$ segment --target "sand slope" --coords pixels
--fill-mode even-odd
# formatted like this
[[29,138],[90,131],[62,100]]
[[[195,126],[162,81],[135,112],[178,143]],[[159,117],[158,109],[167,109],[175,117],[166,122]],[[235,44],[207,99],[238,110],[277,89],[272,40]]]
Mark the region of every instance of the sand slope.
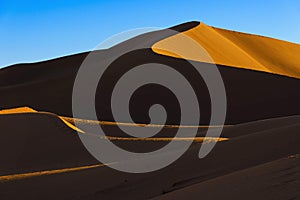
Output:
[[[243,124],[230,128],[236,136],[227,141],[218,143],[212,152],[205,158],[200,160],[197,156],[201,143],[194,143],[184,156],[168,167],[153,173],[139,174],[122,173],[101,165],[92,158],[83,147],[76,133],[57,118],[48,114],[32,113],[14,114],[0,115],[0,124],[3,130],[0,136],[1,158],[0,195],[1,199],[16,199],[20,197],[34,199],[107,199],[124,197],[132,199],[142,199],[162,195],[188,186],[232,173],[296,154],[300,152],[299,141],[299,121],[285,126],[279,126],[282,120],[286,122],[287,118],[256,122],[262,127],[266,128],[262,131],[254,131],[250,133],[244,134],[248,129],[249,123],[243,128]],[[136,150],[144,149],[158,144],[140,141],[136,143],[129,141],[120,141],[120,145],[129,147],[134,146]],[[291,176],[288,170],[274,176],[283,181],[288,180]],[[26,173],[20,178],[6,178],[10,175]],[[272,166],[280,169],[281,164],[276,161]],[[41,172],[37,175],[31,176],[25,175],[31,172]],[[18,122],[18,127],[10,125]],[[51,170],[58,170],[58,172],[51,173]],[[215,189],[221,189],[217,184]],[[266,127],[273,123],[273,127]],[[261,196],[262,200],[266,196]]]
[[197,43],[206,50],[216,64],[236,67],[267,72],[293,77],[300,78],[300,70],[299,65],[300,59],[298,55],[300,54],[300,45],[284,41],[266,37],[227,30],[209,26],[203,23],[199,23],[201,24],[189,30],[162,40],[154,44],[152,48],[157,53],[175,57],[179,57],[175,54],[180,49],[182,54],[180,57],[185,59],[196,60],[202,62],[212,62],[209,60],[205,59],[205,57],[198,54],[194,54],[193,48],[183,37],[190,37]]
[[[4,199],[16,199],[20,197],[35,199],[41,198],[48,199],[110,199],[122,197],[133,199],[142,199],[161,195],[182,188],[217,177],[272,161],[295,154],[300,151],[299,146],[299,122],[292,125],[268,129],[261,132],[256,132],[231,139],[217,144],[214,150],[204,159],[198,160],[197,155],[200,143],[195,143],[183,157],[168,167],[153,173],[141,174],[131,174],[119,172],[104,166],[93,167],[75,171],[30,177],[0,183],[0,196]],[[1,141],[6,141],[1,144],[1,152],[6,152],[1,155],[2,163],[6,163],[5,166],[1,165],[1,176],[6,175],[39,171],[61,169],[95,165],[95,160],[89,155],[78,141],[78,137],[63,126],[58,126],[59,123],[49,117],[45,118],[39,115],[35,118],[26,114],[12,115],[1,115],[1,127],[5,127],[6,133],[18,134],[17,139],[24,134],[27,138],[25,145],[20,142],[16,143],[16,135],[10,140],[10,134],[1,134]],[[288,180],[290,176],[289,169],[283,169],[282,173],[273,175],[283,181]],[[9,121],[13,122],[20,121],[19,127],[23,131],[16,131],[15,127],[9,126]],[[236,129],[236,134],[243,134],[243,128]],[[131,146],[136,144],[128,140],[124,145]],[[19,145],[27,151],[20,151],[15,147]],[[222,185],[216,185],[215,190],[222,189]],[[274,169],[281,166],[275,161]],[[137,148],[144,148],[144,144],[135,146]],[[279,121],[275,120],[274,127],[278,125]],[[17,154],[22,152],[22,155],[15,156],[11,153]],[[258,195],[262,200],[266,197]],[[44,132],[38,132],[38,127]],[[231,184],[231,179],[225,183]],[[254,176],[257,171],[251,172]],[[269,183],[274,183],[272,178]],[[25,126],[30,122],[30,126]],[[243,172],[240,177],[244,177]],[[27,121],[24,119],[32,119]]]
[[[125,137],[119,132],[115,132],[117,125],[105,122],[91,123],[86,120],[81,120],[86,129],[80,130],[71,123],[69,119],[64,118],[51,113],[42,112],[38,112],[26,107],[18,108],[0,111],[0,125],[2,134],[0,136],[1,141],[0,154],[0,167],[1,175],[7,174],[24,173],[40,170],[49,170],[59,168],[77,167],[78,163],[85,163],[88,165],[93,165],[97,162],[87,151],[81,143],[78,134],[85,134],[92,137],[100,138],[92,132],[85,132],[85,130],[92,130],[95,125],[107,126],[107,138],[102,138],[111,140],[132,150],[137,151],[141,148],[142,151],[151,150],[151,149],[161,147],[174,138],[169,133],[177,130],[168,127],[169,131],[163,131],[160,135],[153,138],[139,139],[140,138]],[[184,138],[177,138],[177,142],[184,142],[187,140],[195,140],[195,142],[206,142],[227,140],[227,138],[216,139],[212,138],[205,140],[203,136],[192,138],[188,136]]]
[[300,181],[300,158],[298,154],[273,161],[260,165],[226,175],[196,184],[174,192],[155,198],[154,199],[190,199],[241,199],[241,198],[250,200],[255,199],[296,199],[300,198],[300,193],[299,189]]

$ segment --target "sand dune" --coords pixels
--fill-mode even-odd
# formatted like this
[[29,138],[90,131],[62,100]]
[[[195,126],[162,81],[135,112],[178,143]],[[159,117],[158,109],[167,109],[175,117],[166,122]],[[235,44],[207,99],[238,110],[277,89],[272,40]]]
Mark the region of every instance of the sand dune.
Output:
[[[196,157],[201,143],[194,143],[184,156],[168,167],[153,173],[141,174],[131,174],[119,172],[97,163],[86,151],[79,140],[78,135],[56,118],[44,114],[30,113],[18,114],[0,115],[1,126],[5,133],[15,133],[13,134],[1,134],[1,163],[6,163],[1,168],[2,183],[0,183],[0,197],[15,199],[21,197],[25,198],[64,199],[107,199],[124,197],[132,199],[141,199],[157,196],[174,191],[199,183],[205,184],[207,180],[213,180],[217,177],[223,179],[224,175],[237,172],[239,178],[239,170],[248,169],[266,163],[271,162],[274,168],[280,168],[281,164],[273,161],[293,155],[300,151],[299,146],[299,121],[282,127],[278,126],[282,120],[286,122],[287,118],[256,122],[262,127],[269,127],[273,122],[273,126],[261,131],[256,131],[246,134],[242,133],[247,130],[248,124],[230,127],[231,131],[235,133],[236,137],[217,144],[214,150],[205,158],[200,160]],[[133,146],[137,149],[147,148],[147,143],[140,141],[136,143],[130,141],[120,141],[124,147]],[[288,172],[279,176],[282,181],[289,178]],[[19,121],[18,128],[8,125]],[[257,196],[262,199],[266,199],[266,196]],[[28,139],[22,143],[22,137]],[[222,187],[216,184],[216,190]],[[20,151],[20,147],[27,150]],[[273,177],[279,177],[276,173]],[[291,195],[297,195],[296,191]],[[17,189],[18,193],[13,192]],[[152,146],[156,145],[155,141]],[[39,190],[33,189],[38,187]]]
[[194,53],[194,47],[190,46],[190,43],[187,43],[184,37],[189,37],[202,46],[208,53],[216,64],[255,70],[277,74],[293,77],[300,78],[300,70],[299,65],[300,59],[298,55],[300,54],[300,45],[276,39],[261,36],[226,30],[209,26],[203,23],[182,33],[164,39],[154,44],[152,48],[157,53],[175,57],[179,57],[175,53],[180,49],[181,56],[178,58],[182,58],[204,62],[212,62],[203,56]]
[[[37,63],[14,65],[0,70],[0,90],[1,96],[0,109],[20,107],[25,105],[37,110],[54,113],[60,116],[72,117],[72,91],[76,73],[87,53],[74,55]],[[227,67],[223,65],[217,65],[223,79],[227,95],[227,113],[226,124],[234,124],[278,117],[295,115],[300,114],[299,100],[300,84],[299,79],[253,70],[249,70],[236,67]],[[110,101],[111,93],[119,77],[134,66],[150,62],[163,64],[171,66],[186,77],[194,88],[200,104],[201,118],[199,125],[207,125],[210,119],[210,97],[203,79],[190,67],[188,63],[181,59],[155,53],[152,48],[146,48],[123,56],[121,61],[113,64],[107,74],[108,79],[103,82],[104,87],[99,87],[96,94],[96,109],[99,121],[114,121],[110,108]],[[148,124],[149,120],[147,107],[155,103],[160,103],[167,109],[168,115],[167,124],[174,125],[179,124],[179,108],[176,100],[172,94],[164,89],[156,86],[150,85],[147,89],[139,91],[132,99],[131,113],[135,122],[142,124]],[[143,46],[146,42],[150,47],[171,37],[169,31],[163,30],[141,35],[126,41],[109,49],[96,52],[99,57],[99,68],[105,57],[112,53],[123,52],[126,48],[139,45]],[[209,37],[211,35],[204,30],[214,29],[194,22],[170,28],[185,33],[191,31],[195,34]],[[203,69],[212,68],[211,64],[196,61],[192,61],[195,66]],[[288,55],[282,54],[281,58],[274,57],[274,65],[284,59],[293,62]],[[275,41],[274,52],[278,43],[290,50],[286,43],[272,39],[264,39],[268,41]],[[278,63],[278,67],[282,69],[289,69],[290,63]],[[233,60],[239,60],[225,51],[223,55]],[[261,55],[265,59],[274,55],[267,49],[268,55]],[[256,38],[255,36],[250,36],[237,33],[232,33],[248,38]],[[89,116],[82,115],[77,117],[89,120]],[[248,39],[248,44],[254,45],[252,41],[257,39]],[[123,118],[121,122],[128,122],[129,118]],[[217,46],[213,45],[211,48],[217,50]],[[242,43],[239,39],[235,45]],[[186,124],[190,126],[199,124]],[[253,62],[253,66],[259,66]],[[246,60],[247,56],[241,60]]]
[[[14,114],[0,115],[1,138],[0,153],[1,154],[0,159],[1,161],[0,170],[2,174],[13,174],[23,172],[28,172],[46,169],[51,169],[62,168],[72,166],[76,167],[80,162],[97,163],[82,145],[77,133],[60,120],[57,116],[49,113],[22,113],[20,114]],[[77,158],[81,158],[83,160],[77,160]]]
[[[78,134],[85,134],[89,136],[99,138],[98,135],[80,130],[62,117],[56,115],[51,113],[35,111],[27,107],[4,110],[0,111],[0,126],[3,133],[0,137],[1,142],[0,153],[0,162],[3,163],[0,167],[1,174],[22,173],[29,173],[36,170],[49,170],[58,168],[77,167],[78,162],[86,161],[86,165],[93,165],[97,162],[87,151],[81,143]],[[116,126],[108,125],[108,136],[99,139],[106,139],[118,142],[122,145],[133,144],[128,146],[133,150],[138,149],[143,145],[143,151],[149,149],[153,149],[153,146],[162,146],[174,139],[175,141],[182,142],[190,140],[201,143],[206,142],[224,141],[228,138],[205,138],[201,136],[194,138],[189,137],[179,138],[174,138],[169,135],[162,132],[159,137],[147,138],[120,137],[121,133],[113,131]],[[93,124],[85,123],[84,126],[93,126]],[[106,126],[105,121],[102,125]],[[13,126],[16,122],[17,126]]]
[[[179,138],[172,138],[173,135],[169,135],[167,131],[163,131],[167,133],[164,133],[156,138],[139,138],[117,137],[122,135],[122,131],[117,127],[124,126],[136,126],[145,127],[146,125],[150,128],[160,128],[165,130],[170,130],[180,128],[186,129],[193,128],[197,128],[201,131],[206,131],[208,127],[217,129],[219,128],[228,127],[232,125],[199,126],[171,125],[163,124],[165,125],[159,124],[150,124],[128,123],[116,122],[102,121],[98,121],[83,119],[74,118],[59,116],[53,113],[45,112],[41,111],[37,111],[29,107],[20,107],[18,108],[13,108],[0,110],[0,115],[15,114],[31,113],[55,116],[69,128],[73,131],[75,131],[79,133],[93,135],[94,127],[103,126],[107,127],[112,129],[107,132],[112,132],[113,134],[106,137],[107,139],[112,140],[137,140],[135,141],[142,140],[149,141],[154,140],[169,141],[173,139],[182,140],[187,140],[194,139],[189,137]],[[203,142],[204,138],[201,136],[193,140]],[[226,140],[226,138],[220,138],[219,141]],[[213,138],[206,138],[209,139],[213,140]]]
[[[64,57],[36,63],[19,64],[0,69],[0,199],[125,199],[178,199],[182,198],[195,199],[218,199],[226,197],[233,199],[300,199],[299,187],[300,117],[300,90],[299,45],[270,38],[220,29],[197,22],[190,22],[170,28],[181,33],[175,34],[167,30],[156,31],[137,36],[108,49],[95,52],[98,58],[97,66],[102,67],[106,57],[137,47],[142,48],[124,55],[107,70],[102,83],[98,85],[95,97],[98,120],[92,119],[83,114],[77,118],[72,117],[72,96],[73,86],[77,71],[89,52]],[[110,110],[112,90],[120,77],[135,66],[151,62],[167,65],[172,67],[179,72],[190,82],[197,96],[201,113],[201,119],[198,124],[183,124],[183,130],[198,127],[196,138],[192,138],[187,134],[182,138],[175,137],[174,142],[181,143],[192,140],[192,144],[182,157],[167,167],[151,173],[135,174],[125,173],[111,169],[109,165],[122,165],[130,161],[123,158],[109,163],[99,163],[82,144],[79,136],[110,140],[123,149],[138,153],[156,150],[168,144],[176,134],[181,116],[180,108],[172,92],[156,85],[145,86],[131,97],[130,113],[136,124],[128,123],[129,119],[125,117],[116,123]],[[166,48],[180,46],[185,59],[189,59],[197,68],[205,70],[215,66],[180,42],[184,35],[190,36],[208,51],[216,63],[224,82],[227,98],[227,114],[225,124],[220,138],[212,137],[204,139],[211,115],[209,94],[204,80],[189,63]],[[158,134],[149,138],[135,138],[124,133],[118,126],[141,126],[149,129],[163,128]],[[156,124],[149,124],[148,107],[154,104],[160,104],[164,106],[168,115],[166,125]],[[202,159],[198,158],[199,148],[211,142],[217,142],[212,152]],[[94,129],[100,125],[107,135],[100,137]],[[218,130],[222,125],[214,124],[209,127]],[[180,149],[171,149],[168,155]]]

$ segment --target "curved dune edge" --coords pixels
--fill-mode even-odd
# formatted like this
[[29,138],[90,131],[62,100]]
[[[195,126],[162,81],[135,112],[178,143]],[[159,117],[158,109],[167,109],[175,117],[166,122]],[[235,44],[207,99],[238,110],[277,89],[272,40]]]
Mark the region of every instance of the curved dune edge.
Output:
[[[86,134],[88,135],[97,137],[101,139],[106,139],[114,141],[162,141],[166,142],[173,141],[189,141],[193,140],[195,142],[207,143],[212,142],[216,142],[225,141],[229,139],[227,138],[203,137],[174,137],[176,138],[170,137],[163,137],[143,138],[121,137],[110,136],[100,137],[95,134],[87,133],[83,130],[82,130],[77,127],[76,127],[75,123],[88,124],[94,124],[116,126],[145,126],[145,124],[140,124],[120,123],[116,122],[96,121],[92,120],[78,119],[67,117],[59,116],[55,114],[68,128],[69,128],[79,133]],[[54,113],[44,112],[40,112],[33,109],[29,107],[20,107],[16,108],[6,109],[0,110],[0,115],[3,114],[11,114],[32,113],[47,113],[52,114]],[[148,127],[161,127],[166,126],[164,125],[160,125],[152,124]],[[180,126],[176,125],[166,125],[169,128],[177,128]],[[202,127],[202,126],[185,126],[181,128],[189,128]],[[217,128],[221,126],[213,126],[213,127]],[[209,127],[207,126],[203,126],[204,128]]]
[[[152,46],[152,50],[156,53],[177,58],[229,66],[265,72],[292,77],[296,78],[300,78],[300,69],[299,65],[300,61],[300,45],[284,41],[257,35],[249,34],[222,29],[209,26],[201,22],[198,26],[184,32],[171,36],[156,43]],[[199,46],[203,48],[206,52],[199,51]]]
[[[40,112],[33,109],[29,107],[24,106],[26,107],[21,107],[6,109],[0,110],[0,114],[11,114],[28,113],[48,113],[46,112]],[[64,119],[64,117],[58,116],[57,116],[65,125],[74,130],[81,133],[83,133],[85,132],[75,126],[71,123]],[[53,114],[52,112],[51,114]]]
[[11,114],[22,113],[26,113],[37,112],[37,111],[29,107],[28,107],[24,106],[26,107],[21,107],[6,109],[0,110],[0,114]]
[[180,128],[178,127],[185,128],[195,128],[199,127],[204,128],[209,128],[207,127],[213,128],[228,127],[233,125],[177,125],[159,124],[148,124],[138,123],[132,124],[134,123],[120,122],[101,121],[100,121],[84,119],[75,118],[67,117],[62,117],[64,120],[72,124],[91,124],[95,125],[100,124],[98,125],[113,126],[133,126],[146,127],[146,126],[150,128],[163,128],[161,127],[168,128]]

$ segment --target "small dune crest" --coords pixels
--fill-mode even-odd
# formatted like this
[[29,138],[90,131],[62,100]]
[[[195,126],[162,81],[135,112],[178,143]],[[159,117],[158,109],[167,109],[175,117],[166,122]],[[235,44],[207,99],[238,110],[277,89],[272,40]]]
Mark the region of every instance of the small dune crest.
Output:
[[37,112],[37,111],[29,107],[28,107],[24,106],[26,107],[21,107],[6,109],[0,110],[0,114],[13,114],[22,113],[26,113]]
[[78,128],[71,123],[64,119],[64,117],[59,116],[53,113],[44,112],[40,112],[33,109],[25,106],[26,107],[19,107],[7,109],[0,110],[0,115],[3,114],[15,114],[32,113],[39,114],[39,113],[43,114],[47,114],[55,116],[60,120],[68,127],[71,129],[81,133],[84,132]]
[[[299,65],[300,61],[300,45],[267,37],[244,33],[217,28],[209,26],[201,22],[200,25],[181,33],[171,36],[156,43],[152,46],[152,50],[156,53],[173,57],[209,63],[213,63],[228,66],[272,73],[296,78],[300,78],[300,69]],[[195,48],[198,43],[209,55],[212,59],[209,59],[204,55],[197,52]],[[186,38],[191,38],[193,42],[187,42]],[[197,44],[193,47],[191,43]]]

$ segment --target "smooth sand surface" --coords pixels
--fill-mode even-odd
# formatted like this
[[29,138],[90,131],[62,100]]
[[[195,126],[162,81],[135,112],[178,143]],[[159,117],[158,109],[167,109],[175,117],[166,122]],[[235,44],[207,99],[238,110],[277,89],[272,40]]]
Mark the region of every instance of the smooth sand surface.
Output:
[[[119,172],[97,162],[87,151],[83,146],[76,132],[61,121],[57,116],[46,113],[21,113],[17,114],[8,114],[0,115],[0,125],[2,129],[1,140],[1,155],[0,198],[5,199],[16,199],[21,198],[40,199],[113,199],[117,198],[142,199],[159,196],[167,193],[171,195],[173,191],[229,174],[270,162],[296,154],[300,151],[299,142],[299,121],[296,116],[289,121],[287,117],[267,120],[225,127],[224,132],[228,131],[235,136],[226,141],[220,142],[206,158],[200,160],[197,156],[201,143],[194,143],[191,147],[179,160],[167,167],[156,172],[143,174],[131,174]],[[149,150],[155,146],[164,145],[165,141],[155,141],[151,142],[143,141],[117,141],[117,145],[137,151]],[[280,174],[281,180],[285,180],[292,176],[288,173]],[[273,199],[262,195],[258,195],[259,199]],[[107,164],[118,164],[126,161],[118,161],[114,163],[104,163]],[[260,131],[256,130],[250,127],[261,127]],[[295,193],[285,193],[285,195],[299,195]],[[216,190],[223,187],[216,184]],[[11,125],[18,122],[18,126]],[[275,161],[274,168],[278,165]],[[285,192],[293,191],[292,189]]]
[[[203,62],[210,62],[217,64],[266,72],[293,77],[300,78],[300,70],[299,66],[300,58],[298,55],[300,54],[300,45],[276,39],[250,34],[226,30],[209,26],[203,23],[182,33],[180,33],[162,40],[154,44],[152,48],[156,53],[181,58]],[[185,38],[188,37],[205,49],[212,59],[211,61],[205,55],[197,53],[197,45],[194,46]]]
[[247,199],[251,200],[256,199],[296,199],[300,198],[299,185],[300,187],[300,156],[299,154],[293,155],[263,164],[235,172],[193,185],[161,196],[153,199],[157,200],[162,199],[166,200],[169,199],[234,199]]

